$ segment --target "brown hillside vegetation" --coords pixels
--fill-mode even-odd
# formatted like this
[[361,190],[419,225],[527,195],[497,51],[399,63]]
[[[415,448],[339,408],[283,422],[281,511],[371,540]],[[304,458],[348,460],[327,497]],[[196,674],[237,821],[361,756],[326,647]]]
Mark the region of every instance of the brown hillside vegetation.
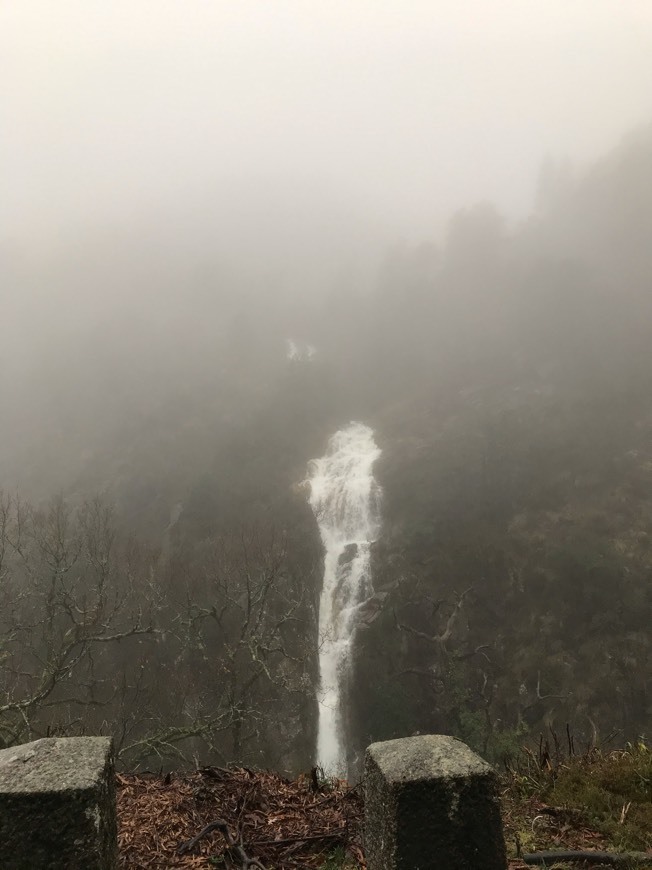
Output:
[[[244,866],[272,870],[311,868],[318,870],[365,868],[362,831],[363,805],[361,789],[348,787],[344,782],[320,783],[306,776],[290,781],[276,774],[241,768],[204,768],[191,773],[167,775],[138,774],[118,776],[119,837],[122,868],[207,868],[216,866],[236,870]],[[525,855],[546,850],[577,850],[639,855],[634,866],[652,868],[652,752],[642,743],[614,752],[591,751],[581,757],[553,760],[546,751],[537,756],[526,751],[502,778],[503,820],[511,870],[529,866],[517,858],[518,850]],[[606,866],[597,862],[589,863],[547,863],[558,870],[582,866]],[[649,864],[640,857],[649,851]]]

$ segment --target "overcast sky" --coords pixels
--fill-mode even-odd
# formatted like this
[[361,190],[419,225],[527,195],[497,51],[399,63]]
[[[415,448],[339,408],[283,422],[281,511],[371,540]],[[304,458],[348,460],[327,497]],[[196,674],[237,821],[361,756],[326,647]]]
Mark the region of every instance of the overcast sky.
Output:
[[206,192],[270,187],[306,197],[316,190],[415,239],[430,235],[453,209],[489,198],[511,217],[526,213],[532,203],[538,167],[546,153],[584,163],[614,146],[622,135],[652,119],[652,3],[648,0],[57,0],[0,0],[0,93],[2,114],[0,231],[12,240],[53,237],[88,223],[118,222],[126,215],[174,207]]

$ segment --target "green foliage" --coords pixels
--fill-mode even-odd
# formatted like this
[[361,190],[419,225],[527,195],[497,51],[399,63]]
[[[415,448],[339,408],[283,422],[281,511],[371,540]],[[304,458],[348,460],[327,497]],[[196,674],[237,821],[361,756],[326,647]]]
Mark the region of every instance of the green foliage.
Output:
[[[572,814],[578,824],[584,824],[607,838],[611,848],[617,851],[644,850],[652,846],[652,748],[642,739],[629,745],[626,749],[610,752],[594,749],[581,756],[551,758],[546,749],[538,758],[526,749],[514,763],[509,778],[509,791],[515,796],[516,804],[526,804],[530,798],[535,798],[560,812],[567,811]],[[524,849],[527,850],[527,843],[523,841]]]
[[561,767],[543,792],[543,798],[553,805],[583,807],[588,821],[608,837],[616,849],[645,849],[652,846],[652,751],[645,743],[641,742],[625,751],[604,754],[597,752],[585,759],[573,761]]
[[496,729],[492,731],[486,745],[486,750],[483,754],[486,760],[496,765],[503,765],[507,759],[511,758],[518,752],[529,735],[529,730],[524,723],[514,728],[508,729]]

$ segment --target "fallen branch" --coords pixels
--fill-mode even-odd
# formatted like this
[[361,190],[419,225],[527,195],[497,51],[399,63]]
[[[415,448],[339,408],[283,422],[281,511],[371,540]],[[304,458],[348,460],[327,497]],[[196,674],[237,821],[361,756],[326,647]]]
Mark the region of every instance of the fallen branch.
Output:
[[282,839],[275,839],[257,841],[255,845],[258,846],[285,845],[297,843],[329,839],[339,839],[343,833],[346,833],[346,829],[342,828],[335,831],[327,832],[321,834],[309,835],[302,835],[290,837]]
[[557,851],[553,850],[524,854],[519,857],[525,864],[540,865],[545,865],[562,861],[602,864],[606,864],[614,866],[627,866],[633,863],[650,864],[651,856],[641,852],[627,853],[615,853],[595,851]]
[[177,847],[177,854],[182,855],[193,849],[202,838],[214,830],[219,830],[224,837],[228,845],[229,849],[242,863],[242,870],[247,870],[251,867],[259,868],[259,870],[265,870],[264,866],[255,858],[250,858],[245,852],[241,843],[237,843],[232,837],[227,824],[222,820],[215,820],[207,825],[194,837]]

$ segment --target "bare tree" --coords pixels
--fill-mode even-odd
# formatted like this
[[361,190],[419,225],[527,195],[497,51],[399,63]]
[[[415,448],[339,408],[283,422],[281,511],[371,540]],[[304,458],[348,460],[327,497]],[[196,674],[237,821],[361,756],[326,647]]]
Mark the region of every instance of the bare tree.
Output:
[[143,593],[153,585],[152,560],[132,545],[118,554],[111,510],[96,499],[75,511],[59,497],[40,510],[18,499],[0,495],[0,744],[6,745],[54,731],[85,730],[91,708],[108,705],[114,691],[105,648],[154,633],[153,610],[154,595]]
[[183,716],[194,735],[202,738],[210,752],[227,759],[253,763],[265,760],[280,763],[287,754],[287,744],[306,728],[314,701],[315,628],[311,584],[291,570],[285,537],[270,530],[250,529],[202,544],[191,554],[179,552],[170,567],[170,599],[176,611],[169,624],[178,650],[172,665],[176,679],[182,677]]
[[285,537],[253,530],[192,546],[179,546],[166,561],[154,550],[117,534],[112,509],[96,499],[75,510],[60,497],[41,510],[18,499],[1,496],[0,509],[0,747],[47,734],[106,733],[113,735],[123,763],[132,767],[157,761],[208,762],[290,763],[287,745],[310,742],[314,700],[316,637],[311,585],[292,568]]

